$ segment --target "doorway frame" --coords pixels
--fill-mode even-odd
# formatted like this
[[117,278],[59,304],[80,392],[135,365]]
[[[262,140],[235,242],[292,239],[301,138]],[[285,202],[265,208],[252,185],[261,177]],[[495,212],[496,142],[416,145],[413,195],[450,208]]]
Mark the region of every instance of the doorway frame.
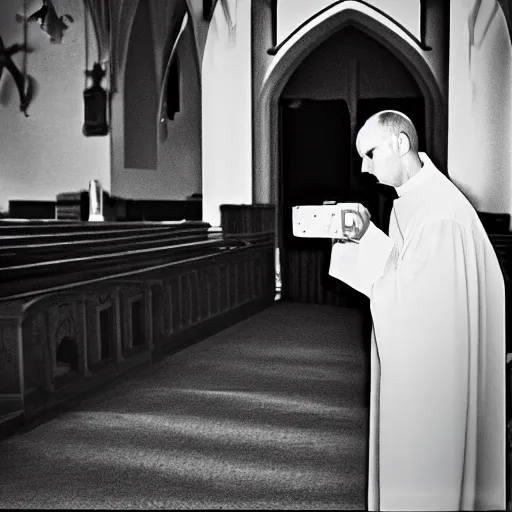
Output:
[[418,85],[425,101],[425,117],[426,149],[435,164],[445,171],[447,162],[447,102],[443,94],[442,85],[436,79],[427,59],[427,51],[421,49],[407,33],[376,11],[366,6],[349,2],[334,5],[305,25],[283,45],[274,57],[267,70],[257,97],[257,106],[254,111],[254,134],[253,203],[275,204],[276,247],[282,247],[281,232],[280,167],[279,100],[285,86],[292,74],[308,55],[331,36],[349,26],[355,27],[381,44],[403,63]]

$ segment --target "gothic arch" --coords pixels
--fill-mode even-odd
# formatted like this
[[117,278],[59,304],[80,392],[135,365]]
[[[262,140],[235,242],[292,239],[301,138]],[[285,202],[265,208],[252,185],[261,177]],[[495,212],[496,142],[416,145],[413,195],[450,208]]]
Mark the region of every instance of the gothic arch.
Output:
[[[123,92],[124,167],[158,169],[158,131],[161,127],[159,120],[160,97],[166,85],[161,82],[170,56],[170,51],[181,24],[181,19],[171,19],[184,12],[188,13],[188,22],[186,30],[191,38],[193,60],[192,64],[195,81],[194,87],[201,87],[201,79],[197,20],[194,14],[192,0],[182,0],[179,10],[174,9],[174,14],[167,12],[165,32],[155,40],[153,29],[154,20],[152,16],[151,5],[145,0],[141,4],[140,0],[121,0],[120,6],[117,12],[117,21],[115,37],[116,45],[115,51],[120,88]],[[130,44],[132,38],[142,45],[145,40],[144,54],[146,58],[139,62],[140,66],[151,67],[152,72],[148,76],[147,85],[148,95],[145,99],[148,104],[143,108],[138,107],[140,102],[134,100],[142,86],[136,87],[133,81],[126,79],[128,68],[133,72],[133,64],[130,64],[130,58],[136,53],[141,60],[139,47],[137,52],[130,53]],[[145,7],[149,16],[148,26],[144,30],[147,34],[134,34],[134,25],[141,7]],[[132,119],[143,120],[145,128],[141,130],[136,128],[138,123]],[[162,44],[162,59],[157,59],[157,47],[157,45]],[[133,139],[138,137],[144,132],[144,137],[136,143]],[[155,106],[148,98],[155,94]],[[127,108],[127,101],[132,98],[132,106]]]
[[[188,12],[189,18],[188,26],[186,30],[191,30],[194,44],[194,64],[196,69],[197,79],[200,87],[201,81],[201,75],[200,71],[201,67],[200,55],[201,53],[198,34],[198,25],[196,17],[194,15],[194,10],[192,4],[192,0],[185,0],[186,12]],[[164,48],[170,48],[164,58],[166,65],[167,61],[170,56],[170,49],[172,46],[173,41],[170,40],[171,37],[175,37],[177,32],[175,31],[169,31],[164,42]],[[180,19],[178,23],[182,23]]]
[[425,120],[427,150],[435,163],[441,166],[446,166],[447,141],[447,122],[446,107],[441,86],[437,81],[425,57],[425,51],[420,49],[414,40],[406,33],[379,13],[364,5],[351,2],[343,2],[328,9],[321,15],[314,18],[286,42],[273,59],[264,78],[257,100],[254,116],[254,140],[253,203],[263,203],[278,204],[279,155],[278,118],[278,101],[284,87],[292,74],[308,54],[335,33],[348,26],[354,26],[380,43],[398,58],[406,67],[416,80],[425,100]]
[[139,0],[120,0],[118,9],[116,13],[117,19],[112,21],[114,28],[115,26],[114,45],[113,51],[114,53],[118,77],[124,76],[125,63],[128,50],[128,46],[136,13],[138,8]]
[[123,92],[124,167],[138,169],[157,169],[158,163],[157,131],[158,85],[158,77],[155,62],[155,42],[152,34],[151,15],[148,4],[144,2],[138,2],[128,40],[128,44],[124,63]]
[[[117,63],[117,71],[120,76],[124,76],[127,53],[133,25],[138,6],[140,0],[119,0],[119,6],[117,12],[117,19],[112,21],[113,26],[115,23],[114,46],[115,60]],[[200,71],[200,50],[198,34],[198,23],[193,10],[192,0],[185,0],[188,12],[191,19],[195,50],[195,58],[198,69]],[[200,72],[198,78],[200,81]]]

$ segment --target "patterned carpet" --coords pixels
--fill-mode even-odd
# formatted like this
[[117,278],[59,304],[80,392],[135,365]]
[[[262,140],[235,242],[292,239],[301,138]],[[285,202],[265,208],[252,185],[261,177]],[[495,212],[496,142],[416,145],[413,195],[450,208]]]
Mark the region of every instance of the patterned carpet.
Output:
[[365,509],[367,418],[361,318],[356,310],[279,302],[254,317],[150,366],[137,371],[84,400],[74,408],[31,429],[0,442],[0,508],[203,509]]

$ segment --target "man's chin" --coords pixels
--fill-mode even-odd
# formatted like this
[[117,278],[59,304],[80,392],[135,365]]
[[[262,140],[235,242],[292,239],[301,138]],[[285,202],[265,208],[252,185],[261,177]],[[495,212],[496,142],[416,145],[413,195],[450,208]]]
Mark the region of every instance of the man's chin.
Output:
[[360,184],[364,187],[370,187],[370,188],[380,183],[378,179],[375,175],[367,173],[362,173],[359,178],[359,180]]
[[392,185],[388,185],[383,183],[378,183],[375,188],[381,196],[388,198],[395,199],[398,197],[396,189],[396,187]]

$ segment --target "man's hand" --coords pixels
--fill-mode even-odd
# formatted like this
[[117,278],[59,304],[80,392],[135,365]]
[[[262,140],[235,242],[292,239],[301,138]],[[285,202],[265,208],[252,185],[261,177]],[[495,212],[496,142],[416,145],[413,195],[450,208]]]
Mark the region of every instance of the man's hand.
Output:
[[337,243],[344,243],[349,242],[358,243],[360,239],[364,236],[370,224],[371,215],[367,208],[360,204],[359,204],[357,212],[358,211],[360,218],[356,215],[354,215],[354,220],[356,229],[354,235],[348,234],[340,238],[336,238],[332,239],[332,246]]
[[357,231],[355,235],[350,237],[350,239],[359,241],[363,237],[367,230],[370,224],[371,215],[367,208],[360,204],[358,207],[358,213],[360,214],[362,221],[362,227],[360,224],[360,219],[356,217],[356,221]]
[[342,238],[336,238],[332,239],[332,246],[333,248],[336,243],[344,243],[348,241],[348,239]]

